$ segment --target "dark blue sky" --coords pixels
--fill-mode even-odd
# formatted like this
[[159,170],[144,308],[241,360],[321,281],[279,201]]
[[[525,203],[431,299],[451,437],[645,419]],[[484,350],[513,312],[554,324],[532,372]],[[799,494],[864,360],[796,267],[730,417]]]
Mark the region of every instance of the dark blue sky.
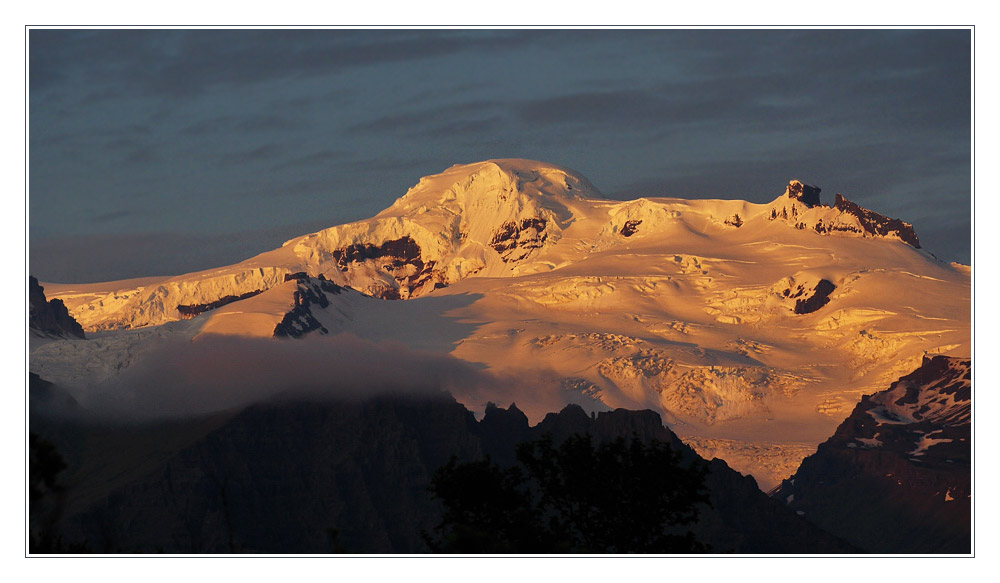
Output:
[[29,34],[29,270],[46,281],[94,281],[185,272],[231,263],[275,247],[293,236],[377,214],[424,176],[457,164],[501,157],[534,158],[581,171],[610,199],[662,195],[772,200],[792,177],[823,187],[824,202],[839,191],[864,206],[914,224],[923,246],[942,259],[969,263],[971,198],[971,32],[967,30],[496,30],[460,31],[282,30],[30,30]]

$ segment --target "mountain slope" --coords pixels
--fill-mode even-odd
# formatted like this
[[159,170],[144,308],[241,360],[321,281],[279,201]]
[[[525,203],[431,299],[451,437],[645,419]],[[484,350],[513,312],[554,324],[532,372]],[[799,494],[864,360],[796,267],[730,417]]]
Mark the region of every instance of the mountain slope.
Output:
[[971,553],[971,361],[940,356],[926,359],[919,368],[895,382],[890,388],[864,398],[829,440],[820,445],[817,453],[806,458],[797,472],[774,492],[774,496],[822,527],[874,553]]
[[[753,473],[765,489],[778,484],[806,451],[827,437],[863,394],[875,392],[918,365],[925,354],[970,355],[971,285],[968,267],[944,264],[922,249],[912,226],[859,207],[839,196],[834,206],[823,205],[818,188],[794,180],[772,203],[654,198],[625,201],[602,200],[597,190],[574,171],[528,160],[496,160],[454,167],[424,179],[377,217],[308,234],[239,264],[176,277],[82,285],[45,284],[97,340],[32,351],[31,370],[58,382],[112,377],[142,355],[150,338],[169,335],[184,339],[231,335],[270,337],[287,316],[298,341],[346,332],[374,342],[394,341],[413,349],[449,354],[505,379],[533,379],[529,388],[510,387],[511,395],[535,421],[556,403],[577,403],[589,410],[650,408],[662,414],[677,433],[725,458],[750,460],[740,470]],[[491,397],[471,388],[459,401],[480,412]],[[768,462],[753,461],[766,444]]]

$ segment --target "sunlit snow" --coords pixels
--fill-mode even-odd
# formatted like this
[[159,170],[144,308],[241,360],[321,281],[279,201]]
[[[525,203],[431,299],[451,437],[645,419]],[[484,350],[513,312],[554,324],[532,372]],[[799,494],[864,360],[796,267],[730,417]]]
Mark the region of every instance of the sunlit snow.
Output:
[[[48,297],[62,299],[93,339],[42,346],[31,352],[31,369],[56,383],[107,378],[142,355],[149,333],[197,339],[209,334],[268,337],[292,306],[295,281],[285,281],[288,274],[303,272],[358,291],[329,297],[330,306],[311,313],[332,335],[346,331],[368,340],[398,342],[408,347],[448,355],[511,377],[553,379],[543,394],[517,394],[517,405],[536,421],[556,402],[575,402],[591,410],[608,408],[653,409],[683,438],[712,441],[717,457],[752,460],[766,447],[767,462],[750,462],[747,470],[771,484],[831,433],[861,395],[875,393],[918,366],[924,354],[970,355],[970,269],[944,262],[893,237],[857,232],[857,218],[826,205],[809,207],[776,187],[776,199],[765,205],[736,200],[690,200],[652,197],[631,201],[605,200],[593,185],[575,171],[529,160],[495,160],[458,166],[424,179],[377,217],[308,234],[239,264],[180,276],[83,285],[44,283]],[[823,279],[835,286],[826,304],[809,313],[796,313],[796,302],[808,297]],[[178,305],[202,305],[253,292],[258,294],[183,321]],[[882,408],[879,422],[897,422],[917,409]],[[480,411],[490,396],[458,391],[457,399]],[[417,261],[372,256],[394,245]],[[955,403],[925,402],[932,415],[948,415]],[[369,295],[404,298],[401,302],[376,299]]]

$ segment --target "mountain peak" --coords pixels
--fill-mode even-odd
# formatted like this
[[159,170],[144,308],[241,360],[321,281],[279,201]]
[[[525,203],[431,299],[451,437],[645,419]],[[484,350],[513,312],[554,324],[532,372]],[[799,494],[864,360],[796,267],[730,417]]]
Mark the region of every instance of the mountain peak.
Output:
[[524,203],[523,198],[542,199],[565,199],[602,198],[601,193],[582,175],[572,170],[551,164],[527,159],[492,159],[479,162],[454,165],[440,173],[424,177],[402,197],[379,215],[391,215],[440,206],[466,208],[476,205],[488,205],[513,201]]
[[780,219],[789,223],[798,229],[812,230],[820,234],[836,234],[869,238],[896,239],[912,247],[920,249],[920,242],[912,225],[901,220],[891,218],[861,206],[849,200],[840,193],[836,194],[834,206],[820,202],[820,188],[794,179],[789,182],[784,194],[773,201],[767,208],[771,220]]
[[794,200],[798,200],[810,208],[821,205],[819,194],[820,196],[821,188],[803,183],[796,179],[792,179],[789,183],[786,190],[786,196]]

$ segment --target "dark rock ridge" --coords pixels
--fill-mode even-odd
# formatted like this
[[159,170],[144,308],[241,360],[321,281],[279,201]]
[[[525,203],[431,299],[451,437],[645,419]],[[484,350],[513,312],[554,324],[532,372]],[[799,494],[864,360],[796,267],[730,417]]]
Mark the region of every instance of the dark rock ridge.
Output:
[[816,454],[805,458],[795,475],[781,484],[772,495],[812,522],[868,551],[878,553],[971,553],[971,360],[940,356],[925,357],[920,368],[896,381],[889,389],[864,398],[829,440],[820,445]]
[[182,319],[191,319],[205,312],[216,309],[231,303],[252,297],[261,293],[266,290],[254,290],[237,296],[231,295],[224,296],[215,301],[205,304],[178,305],[177,309]]
[[[866,233],[883,237],[893,235],[897,236],[904,242],[915,248],[920,248],[919,240],[912,226],[899,219],[892,219],[853,203],[838,193],[835,198],[835,208],[845,213],[857,217]],[[821,232],[819,225],[817,225],[817,231]]]
[[810,208],[820,205],[820,188],[812,185],[804,184],[796,180],[791,180],[787,188],[787,197],[798,200]]
[[[379,270],[388,273],[395,283],[395,287],[388,287],[378,291],[374,291],[373,295],[382,299],[400,299],[410,297],[414,291],[419,289],[437,276],[434,271],[435,261],[423,261],[419,245],[409,235],[399,239],[387,241],[378,246],[367,243],[353,245],[333,251],[331,255],[341,271],[347,272],[352,264],[371,263]],[[439,279],[434,283],[435,288],[442,287],[446,284]]]
[[29,316],[29,329],[43,335],[65,337],[70,336],[80,338],[85,337],[82,327],[69,313],[61,299],[46,300],[44,289],[35,277],[29,275],[28,282]]
[[620,234],[625,237],[629,237],[636,233],[639,225],[642,223],[642,220],[627,220],[624,224],[620,231]]
[[504,223],[494,235],[489,245],[500,254],[502,261],[509,263],[524,259],[536,249],[541,248],[549,237],[546,231],[547,221],[541,218],[523,218],[520,223],[512,222]]
[[[771,209],[770,220],[780,219],[793,222],[796,229],[812,229],[821,234],[837,232],[848,232],[866,236],[888,237],[893,235],[914,248],[921,248],[913,226],[899,219],[892,219],[850,201],[838,193],[835,198],[834,208],[843,214],[855,217],[861,226],[846,224],[837,221],[825,223],[821,217],[812,225],[798,219],[798,210],[793,204],[790,209],[783,206],[780,211],[776,208]],[[793,179],[787,189],[787,197],[800,201],[809,208],[818,207],[831,208],[821,203],[819,196],[821,189],[817,187],[803,184]],[[726,224],[731,224],[727,219]]]
[[277,324],[273,333],[273,337],[287,337],[300,338],[311,331],[317,331],[321,334],[326,334],[330,331],[322,325],[311,311],[311,307],[327,308],[330,304],[327,294],[339,295],[346,289],[325,279],[322,274],[317,278],[312,278],[303,272],[285,275],[285,281],[294,280],[298,282],[297,288],[293,293],[295,307],[285,315],[281,321]]
[[[441,519],[441,506],[427,490],[432,473],[455,455],[459,460],[481,459],[487,455],[500,464],[513,464],[515,444],[550,433],[557,443],[574,434],[589,434],[600,440],[623,438],[658,439],[679,450],[687,463],[704,463],[691,449],[683,445],[654,412],[618,410],[589,416],[576,405],[549,415],[534,428],[514,405],[507,409],[489,406],[481,422],[447,394],[380,396],[361,401],[277,402],[252,406],[221,420],[191,420],[156,429],[156,440],[135,438],[153,430],[132,426],[114,430],[79,427],[62,430],[63,443],[73,443],[76,453],[70,465],[77,470],[67,477],[72,501],[59,531],[66,543],[85,542],[94,552],[242,553],[324,553],[336,550],[359,553],[427,553],[420,531],[430,531]],[[706,480],[712,506],[702,508],[694,535],[717,552],[768,553],[834,553],[855,551],[841,540],[823,532],[760,491],[752,478],[743,477],[719,460],[712,460]],[[114,482],[88,482],[92,477],[120,467],[129,467],[127,479],[116,469]],[[142,448],[156,449],[155,458]]]

